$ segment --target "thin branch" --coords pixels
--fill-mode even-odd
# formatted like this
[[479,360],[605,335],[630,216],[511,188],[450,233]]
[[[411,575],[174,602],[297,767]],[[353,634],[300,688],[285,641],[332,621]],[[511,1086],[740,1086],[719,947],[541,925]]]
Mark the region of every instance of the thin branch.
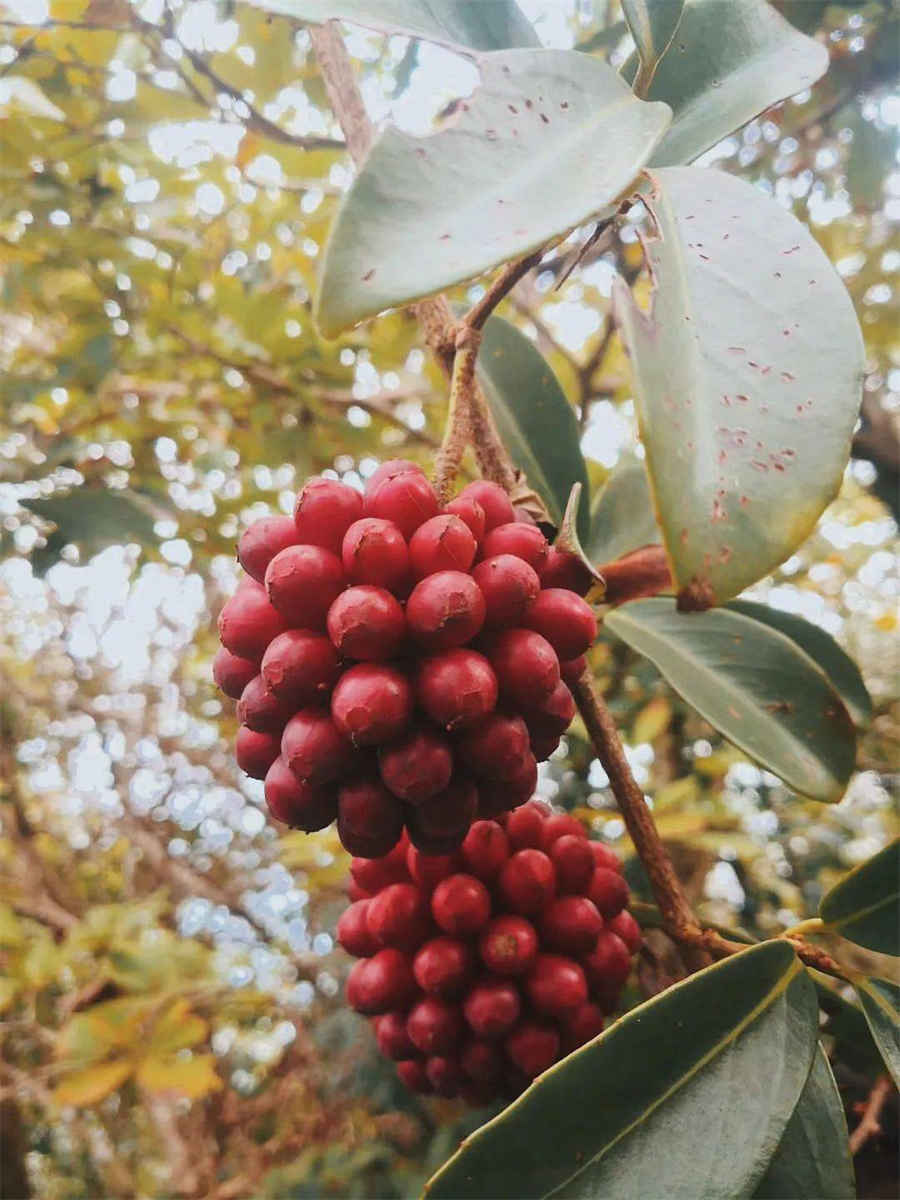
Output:
[[880,1119],[883,1107],[894,1089],[893,1082],[887,1074],[882,1074],[876,1078],[862,1112],[861,1119],[848,1140],[851,1154],[856,1155],[870,1138],[877,1136],[881,1133]]
[[480,330],[464,327],[457,336],[451,383],[448,414],[444,438],[436,459],[434,477],[439,500],[444,504],[448,498],[449,487],[457,475],[469,437],[476,362],[481,340]]
[[543,248],[540,248],[516,261],[508,263],[502,268],[481,298],[470,309],[462,319],[462,324],[477,330],[482,329],[488,318],[500,302],[529,271],[539,263],[544,252]]

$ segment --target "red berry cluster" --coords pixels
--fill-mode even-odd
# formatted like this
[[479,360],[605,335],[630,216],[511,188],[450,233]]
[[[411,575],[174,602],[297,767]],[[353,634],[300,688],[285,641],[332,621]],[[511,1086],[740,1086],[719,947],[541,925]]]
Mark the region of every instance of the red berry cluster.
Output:
[[375,860],[356,858],[352,865],[351,904],[338,922],[337,937],[344,949],[359,959],[347,982],[347,1002],[360,1013],[373,1016],[379,1050],[397,1063],[398,1075],[411,1090],[449,1097],[460,1095],[476,1106],[517,1094],[538,1074],[603,1031],[604,1016],[615,1011],[642,934],[627,908],[628,892],[616,854],[603,844],[589,841],[579,821],[534,800],[495,820],[477,820],[455,853],[427,857],[404,839],[385,857]]
[[581,656],[597,634],[592,610],[577,592],[590,582],[575,558],[551,548],[538,526],[518,519],[506,492],[490,482],[472,483],[442,510],[422,470],[408,461],[385,462],[370,478],[364,496],[335,479],[312,478],[299,494],[294,515],[259,519],[241,537],[237,554],[248,576],[220,613],[219,630],[223,646],[214,663],[215,680],[226,694],[238,700],[237,763],[250,775],[265,780],[265,797],[273,817],[310,832],[337,819],[341,841],[351,853],[374,859],[391,851],[406,826],[412,844],[425,853],[442,854],[458,848],[475,817],[491,817],[525,802],[534,793],[538,760],[549,757],[574,715],[574,701],[563,679],[582,666]]

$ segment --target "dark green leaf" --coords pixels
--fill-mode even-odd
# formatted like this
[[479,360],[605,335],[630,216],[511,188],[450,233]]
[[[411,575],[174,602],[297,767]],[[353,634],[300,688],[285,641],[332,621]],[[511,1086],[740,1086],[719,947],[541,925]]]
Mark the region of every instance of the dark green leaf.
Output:
[[157,505],[138,493],[128,490],[105,490],[82,488],[61,496],[21,501],[23,505],[38,516],[53,523],[56,528],[48,536],[46,546],[33,552],[32,559],[36,571],[41,574],[56,562],[64,545],[75,543],[84,557],[94,554],[106,546],[134,541],[144,546],[155,546],[159,540],[154,531],[154,522],[164,515]]
[[610,631],[653,661],[667,680],[701,715],[744,751],[800,793],[825,802],[840,799],[855,763],[855,733],[848,713],[818,667],[797,645],[773,628],[729,609],[713,609],[702,613],[680,614],[670,598],[656,597],[627,604],[606,615],[605,624]]
[[855,980],[855,986],[873,1037],[880,1051],[884,1062],[896,1085],[900,1088],[900,987],[888,981],[871,978]]
[[842,1103],[827,1056],[819,1044],[804,1089],[765,1175],[754,1193],[755,1200],[850,1200],[856,1195],[853,1167],[849,1151],[847,1127]]
[[649,85],[657,65],[671,42],[682,16],[685,0],[622,0],[622,8],[636,45],[641,65],[641,84]]
[[900,953],[898,934],[900,891],[900,837],[877,854],[851,871],[822,900],[819,911],[822,920],[835,932],[869,949],[896,956]]
[[594,563],[610,562],[645,545],[660,543],[660,535],[654,511],[646,470],[642,461],[630,454],[622,457],[592,504],[590,532],[586,544],[587,553]]
[[819,1004],[827,1019],[820,1029],[820,1033],[833,1039],[835,1056],[859,1073],[871,1076],[880,1069],[881,1059],[865,1017],[858,1006],[845,998],[836,990],[816,980]]
[[664,1194],[700,1200],[730,1200],[753,1190],[780,1140],[805,1084],[816,1045],[816,998],[811,980],[786,944],[773,941],[747,950],[701,972],[629,1012],[595,1040],[545,1073],[513,1104],[471,1137],[426,1187],[431,1198],[514,1197],[518,1200],[550,1196],[621,1200],[660,1195],[660,1171],[665,1173]]

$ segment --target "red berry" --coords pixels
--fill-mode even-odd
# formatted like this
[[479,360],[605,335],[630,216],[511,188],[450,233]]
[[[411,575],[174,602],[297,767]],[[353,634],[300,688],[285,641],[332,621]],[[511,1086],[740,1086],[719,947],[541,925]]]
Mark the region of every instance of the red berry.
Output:
[[442,1097],[451,1099],[457,1096],[464,1081],[459,1064],[455,1059],[436,1055],[428,1057],[425,1067],[426,1076],[433,1089],[434,1093]]
[[492,779],[514,779],[520,772],[524,757],[529,754],[530,747],[527,727],[520,717],[493,712],[466,730],[459,743],[460,758],[477,774]]
[[394,883],[408,881],[409,876],[406,865],[407,845],[396,845],[389,853],[379,859],[355,858],[351,861],[350,870],[353,881],[369,895],[373,895]]
[[328,638],[320,634],[292,628],[280,634],[269,644],[262,659],[261,674],[269,690],[286,703],[298,708],[321,702],[331,690],[339,676],[340,670],[337,655]]
[[588,990],[584,971],[577,963],[566,957],[550,954],[538,954],[532,970],[525,981],[528,996],[536,1010],[549,1015],[559,1015],[577,1008],[587,1000]]
[[448,786],[453,771],[453,755],[445,739],[429,730],[417,729],[380,750],[379,760],[381,776],[386,786],[399,798],[410,803],[417,804],[429,799]]
[[385,587],[393,592],[406,587],[409,576],[409,560],[407,544],[400,530],[391,522],[375,518],[364,518],[352,524],[345,535],[342,544],[342,562],[347,578],[354,583]]
[[397,882],[386,887],[370,900],[367,915],[368,926],[373,938],[381,945],[411,951],[419,947],[428,935],[431,926],[428,907],[418,888],[413,883]]
[[258,675],[246,685],[237,706],[237,717],[240,722],[256,732],[280,734],[293,710],[292,706],[277,698],[267,687],[262,677]]
[[469,484],[460,493],[457,499],[475,500],[482,508],[485,514],[485,532],[489,531],[500,525],[515,521],[515,512],[507,493],[498,485],[488,481],[479,480]]
[[252,581],[248,581],[225,603],[218,620],[218,629],[222,643],[233,655],[259,662],[270,642],[285,630],[286,622],[279,612],[270,603],[264,588]]
[[540,573],[542,588],[563,588],[583,596],[588,592],[594,581],[593,577],[587,567],[576,555],[551,546],[548,555]]
[[391,948],[379,950],[373,957],[360,960],[351,971],[347,984],[347,999],[351,1007],[362,1014],[373,1015],[404,1008],[415,994],[416,988],[408,958],[401,951]]
[[477,543],[481,542],[485,534],[486,520],[485,510],[478,501],[471,497],[461,495],[445,505],[445,512],[458,516],[468,527],[472,533]]
[[595,1038],[604,1030],[604,1011],[596,1004],[589,1001],[576,1009],[563,1015],[562,1020],[562,1041],[564,1052],[568,1054]]
[[549,1068],[556,1060],[559,1054],[560,1042],[559,1034],[551,1025],[532,1020],[524,1020],[506,1038],[504,1043],[507,1055],[514,1065],[530,1078],[535,1078]]
[[470,1107],[478,1109],[493,1104],[498,1095],[498,1085],[476,1083],[465,1078],[459,1088],[459,1095]]
[[352,747],[336,727],[327,712],[316,709],[304,709],[294,715],[287,724],[282,735],[281,753],[291,770],[298,779],[319,785],[333,781],[347,772],[351,765],[354,755]]
[[533,796],[537,783],[538,774],[536,761],[533,754],[527,751],[515,775],[506,780],[482,780],[479,786],[480,816],[489,818],[524,804]]
[[401,459],[390,459],[382,463],[373,473],[366,482],[365,490],[366,494],[371,493],[386,479],[409,472],[424,474],[421,466],[409,460]]
[[477,813],[478,807],[478,793],[471,781],[461,776],[455,776],[443,791],[420,803],[408,813],[408,821],[412,830],[427,839],[451,839],[454,843],[454,847],[460,845]]
[[553,841],[546,851],[554,865],[557,881],[557,889],[560,894],[584,894],[588,888],[594,872],[594,859],[583,831],[577,835],[567,833]]
[[235,741],[235,755],[238,766],[253,779],[264,779],[272,764],[278,759],[280,751],[280,738],[273,734],[256,732],[243,725],[238,730]]
[[387,742],[403,733],[409,721],[413,704],[412,688],[406,676],[395,668],[380,664],[363,663],[349,669],[342,675],[334,689],[331,702],[332,716],[338,728],[358,746],[377,745]]
[[270,562],[265,574],[265,585],[271,603],[291,625],[297,628],[318,631],[324,630],[327,611],[346,584],[341,561],[330,551],[320,546],[308,545],[293,545],[279,552]]
[[537,574],[531,566],[520,558],[510,554],[501,554],[481,561],[474,569],[472,575],[484,595],[486,608],[485,627],[492,628],[521,625],[527,608],[539,594],[540,584]]
[[631,954],[635,954],[640,950],[643,943],[643,936],[639,925],[631,913],[624,909],[608,922],[608,928],[622,939]]
[[612,848],[601,842],[595,841],[591,841],[590,846],[595,862],[595,866],[622,873],[622,864],[618,856]]
[[398,1062],[396,1068],[397,1074],[403,1084],[411,1091],[421,1094],[431,1094],[434,1089],[426,1073],[424,1060],[418,1058],[411,1060]]
[[492,919],[482,932],[479,942],[479,950],[482,960],[489,971],[501,975],[517,976],[527,973],[533,965],[538,949],[538,937],[533,925],[523,917],[511,915],[501,915]]
[[534,849],[523,849],[512,855],[503,868],[499,881],[500,894],[511,911],[525,915],[540,913],[548,906],[555,892],[555,871],[551,860],[541,851]]
[[545,820],[541,833],[541,848],[548,852],[555,841],[564,836],[571,836],[587,841],[587,835],[583,825],[574,817],[567,813],[554,813]]
[[406,1063],[418,1056],[418,1052],[410,1039],[406,1030],[406,1013],[393,1011],[376,1017],[374,1023],[375,1036],[380,1051],[385,1057]]
[[320,477],[311,477],[298,495],[294,511],[294,521],[297,535],[296,540],[306,544],[322,547],[340,556],[342,541],[347,530],[362,515],[363,497],[352,488],[338,481]]
[[513,851],[528,848],[540,848],[542,844],[544,823],[548,818],[543,805],[536,802],[530,802],[516,809],[508,818],[506,824],[506,833]]
[[406,624],[403,611],[396,598],[385,589],[368,585],[361,585],[349,588],[338,596],[330,607],[327,617],[327,631],[332,642],[343,658],[372,661],[383,661],[394,656],[403,643],[406,631]]
[[364,504],[364,514],[369,517],[381,518],[392,522],[398,527],[405,538],[409,539],[418,527],[438,513],[438,502],[430,483],[420,471],[406,471],[399,474],[390,475],[377,483],[374,488],[367,488]]
[[474,934],[484,926],[490,917],[491,909],[490,895],[482,882],[471,875],[457,874],[443,880],[436,886],[431,899],[431,911],[437,924],[448,934],[464,937]]
[[463,1047],[460,1056],[460,1065],[465,1075],[474,1082],[484,1084],[494,1084],[502,1077],[504,1063],[502,1053],[496,1043],[479,1038],[470,1038]]
[[542,943],[550,948],[563,954],[580,955],[588,952],[593,948],[604,925],[603,919],[592,901],[583,896],[568,895],[557,899],[544,911],[541,923]]
[[238,544],[237,557],[247,574],[261,584],[264,580],[266,568],[273,557],[283,549],[300,541],[292,517],[284,516],[269,516],[254,521],[243,533]]
[[403,813],[399,802],[378,781],[361,779],[343,785],[338,794],[338,831],[341,842],[349,852],[364,857],[380,858],[397,844],[403,829]]
[[531,748],[537,762],[544,762],[550,758],[560,745],[561,737],[537,737],[531,736]]
[[485,614],[485,602],[480,590],[472,577],[459,571],[446,570],[437,572],[420,581],[413,590],[407,602],[406,613],[409,630],[414,639],[428,651],[446,650],[461,646],[472,639],[481,630]]
[[597,622],[592,610],[586,601],[571,591],[561,588],[545,588],[531,604],[526,614],[523,624],[541,634],[552,646],[561,659],[570,660],[584,653],[593,643],[597,635]]
[[560,681],[558,658],[551,645],[538,632],[522,629],[508,629],[495,634],[491,639],[487,656],[496,674],[500,690],[509,700],[523,708],[539,703],[553,693]]
[[486,535],[482,545],[483,558],[489,559],[499,555],[512,555],[522,559],[538,573],[545,563],[549,549],[546,538],[537,526],[515,521],[492,528]]
[[446,1001],[436,996],[426,996],[411,1009],[407,1019],[407,1032],[414,1045],[425,1054],[446,1054],[453,1051],[461,1038],[464,1029],[461,1011],[457,1005]]
[[406,853],[407,868],[412,879],[428,896],[439,882],[459,870],[459,860],[457,855],[451,854],[432,856],[426,855],[411,844]]
[[430,717],[441,725],[449,729],[465,727],[493,710],[496,704],[498,687],[494,672],[486,658],[473,650],[456,649],[428,658],[422,663],[417,680],[417,694],[419,702]]
[[477,548],[476,540],[468,526],[461,518],[452,514],[442,514],[434,517],[422,524],[413,534],[409,543],[409,559],[413,577],[418,580],[440,571],[449,570],[467,572],[473,563]]
[[581,959],[582,967],[593,991],[601,991],[607,989],[617,990],[627,979],[631,968],[631,960],[627,947],[620,937],[608,929],[604,929],[600,934],[594,949]]
[[277,758],[270,766],[265,776],[264,795],[270,813],[275,819],[306,832],[313,832],[327,827],[337,817],[337,806],[334,794],[298,780],[289,769],[283,758]]
[[259,672],[258,662],[235,655],[222,645],[217,652],[213,660],[212,672],[215,683],[224,694],[233,699],[239,699],[245,687]]
[[458,994],[467,982],[472,969],[472,953],[464,942],[448,937],[436,937],[421,946],[413,962],[413,972],[417,983],[424,992],[445,997]]
[[528,709],[523,715],[532,739],[540,740],[560,737],[568,728],[575,715],[576,707],[573,697],[566,684],[561,681],[552,693],[536,706]]
[[488,976],[471,988],[463,1004],[463,1010],[466,1021],[475,1034],[484,1038],[496,1038],[502,1036],[515,1025],[520,1015],[521,1005],[518,989],[509,981]]
[[441,857],[455,855],[461,845],[465,835],[465,828],[454,833],[442,835],[430,834],[418,827],[417,822],[417,813],[415,809],[407,809],[407,831],[412,845],[426,857]]
[[361,899],[351,904],[342,914],[337,923],[336,933],[338,942],[347,952],[355,957],[372,957],[381,947],[369,930],[367,917],[370,899]]
[[585,655],[581,655],[576,658],[567,660],[560,660],[560,666],[561,678],[570,689],[580,678],[588,666]]
[[596,867],[590,885],[588,894],[604,918],[613,918],[624,909],[628,902],[629,894],[627,884],[621,875],[604,867]]
[[503,829],[497,822],[490,820],[478,820],[472,824],[461,847],[461,856],[467,872],[486,882],[493,880],[499,873],[510,854],[509,842]]

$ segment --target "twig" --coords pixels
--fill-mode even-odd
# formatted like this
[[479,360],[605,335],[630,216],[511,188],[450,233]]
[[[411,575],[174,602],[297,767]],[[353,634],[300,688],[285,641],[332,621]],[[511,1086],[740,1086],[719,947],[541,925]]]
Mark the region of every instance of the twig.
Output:
[[881,1133],[880,1117],[883,1108],[894,1087],[893,1082],[887,1074],[882,1074],[876,1078],[862,1112],[861,1119],[848,1140],[851,1154],[856,1155],[870,1138]]
[[448,413],[444,438],[435,461],[435,488],[441,503],[446,502],[450,485],[458,472],[462,457],[470,436],[470,424],[476,360],[481,341],[480,330],[463,326],[457,337],[451,382]]
[[484,294],[470,309],[462,319],[462,324],[477,330],[482,329],[488,318],[500,302],[527,273],[540,262],[544,249],[540,248],[514,262],[507,263],[497,275]]

